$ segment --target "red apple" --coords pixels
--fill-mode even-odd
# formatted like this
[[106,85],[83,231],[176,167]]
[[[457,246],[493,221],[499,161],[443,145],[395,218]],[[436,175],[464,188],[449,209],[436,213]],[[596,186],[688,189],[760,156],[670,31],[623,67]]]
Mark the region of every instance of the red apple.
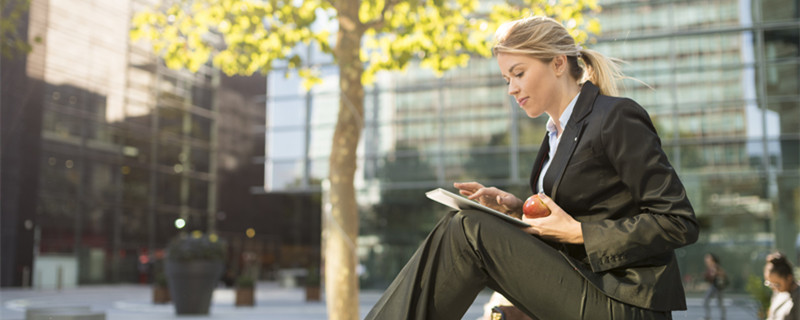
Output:
[[534,194],[528,198],[525,202],[523,206],[523,211],[524,215],[528,218],[539,218],[549,216],[551,212],[549,208],[545,205],[538,195]]

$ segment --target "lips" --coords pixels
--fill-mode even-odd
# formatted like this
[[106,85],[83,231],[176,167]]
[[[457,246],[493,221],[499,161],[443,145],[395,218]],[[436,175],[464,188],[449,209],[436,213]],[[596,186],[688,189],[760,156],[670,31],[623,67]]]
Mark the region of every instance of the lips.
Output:
[[527,102],[529,98],[527,97],[523,98],[517,100],[518,105],[522,106],[526,102]]

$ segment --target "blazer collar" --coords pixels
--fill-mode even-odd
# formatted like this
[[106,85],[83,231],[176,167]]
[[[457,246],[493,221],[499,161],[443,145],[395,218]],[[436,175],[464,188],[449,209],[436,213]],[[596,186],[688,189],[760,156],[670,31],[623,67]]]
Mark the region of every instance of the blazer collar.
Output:
[[590,81],[586,81],[582,86],[580,96],[579,96],[568,124],[574,124],[581,121],[591,112],[594,102],[599,94],[599,88]]

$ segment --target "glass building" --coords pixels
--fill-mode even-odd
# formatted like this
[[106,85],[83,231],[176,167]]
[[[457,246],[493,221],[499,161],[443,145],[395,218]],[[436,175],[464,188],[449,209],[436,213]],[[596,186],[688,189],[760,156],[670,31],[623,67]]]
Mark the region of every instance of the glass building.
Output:
[[174,222],[182,218],[184,230],[215,231],[229,243],[229,271],[238,272],[243,268],[239,256],[255,256],[268,267],[278,262],[288,266],[302,252],[312,251],[307,243],[320,243],[312,236],[300,237],[302,216],[274,215],[264,218],[272,211],[302,211],[293,202],[279,203],[280,196],[253,195],[250,188],[263,184],[263,166],[254,158],[263,157],[266,77],[223,77],[217,69],[204,65],[197,73],[167,69],[145,41],[131,41],[129,33],[132,14],[153,5],[153,1],[139,0],[109,2],[32,0],[16,25],[22,38],[28,39],[33,51],[7,56],[4,43],[2,62],[2,215],[2,286],[65,287],[90,283],[151,282],[155,273],[154,262],[162,258],[167,242],[181,231]]
[[[42,55],[41,64],[28,64],[42,70],[43,96],[39,182],[36,203],[37,254],[32,285],[46,287],[56,282],[56,270],[63,270],[62,284],[134,281],[141,274],[154,256],[151,250],[164,244],[177,233],[173,221],[182,217],[192,229],[206,230],[213,221],[215,182],[216,108],[212,94],[218,86],[219,72],[207,67],[195,74],[166,69],[145,42],[132,43],[127,35],[130,17],[144,3],[128,2],[123,5],[34,1],[32,9],[32,31],[45,39],[32,50],[32,57]],[[78,274],[72,278],[72,267]]]
[[[719,0],[709,1],[665,0],[654,1],[600,0],[603,11],[597,14],[604,32],[583,46],[626,61],[623,72],[635,79],[626,79],[623,94],[642,104],[652,117],[669,157],[688,190],[702,228],[699,242],[677,251],[687,291],[702,291],[703,253],[712,252],[718,254],[732,278],[733,290],[743,290],[749,276],[760,276],[766,253],[778,249],[797,259],[800,210],[800,6],[795,0]],[[530,120],[509,97],[493,59],[473,58],[466,68],[449,71],[441,77],[413,65],[407,72],[382,74],[367,91],[356,184],[361,212],[361,229],[358,254],[363,267],[362,286],[383,288],[393,278],[445,209],[424,197],[423,192],[438,187],[452,188],[453,181],[473,180],[506,189],[522,197],[530,192],[527,184],[533,160],[545,131],[546,116]],[[267,106],[267,141],[265,163],[265,191],[319,193],[328,172],[327,163],[338,105],[337,69],[326,56],[311,56],[312,63],[320,65],[325,83],[305,93],[297,78],[285,78],[282,68],[271,73]]]

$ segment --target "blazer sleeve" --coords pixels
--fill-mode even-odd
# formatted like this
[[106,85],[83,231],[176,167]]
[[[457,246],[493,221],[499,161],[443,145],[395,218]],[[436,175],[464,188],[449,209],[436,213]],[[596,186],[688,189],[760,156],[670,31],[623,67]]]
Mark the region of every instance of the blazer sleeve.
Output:
[[668,253],[675,249],[696,242],[698,235],[698,227],[693,210],[683,186],[661,147],[661,143],[649,116],[643,108],[630,99],[623,99],[605,113],[601,128],[600,137],[607,159],[617,173],[621,182],[625,185],[638,211],[619,218],[582,223],[582,229],[585,241],[584,245],[591,268],[597,272],[630,265],[646,263],[651,258]]

